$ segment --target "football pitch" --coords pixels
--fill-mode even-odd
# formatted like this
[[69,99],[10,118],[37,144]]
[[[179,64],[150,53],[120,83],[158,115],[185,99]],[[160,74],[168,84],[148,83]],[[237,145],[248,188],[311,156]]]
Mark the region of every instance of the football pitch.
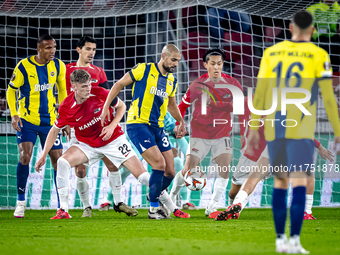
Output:
[[[55,210],[27,210],[24,219],[17,219],[13,217],[13,211],[0,210],[0,254],[60,254],[156,254],[275,254],[275,236],[271,209],[245,209],[242,213],[240,219],[219,222],[206,218],[203,210],[188,211],[191,215],[191,219],[155,220],[147,220],[147,210],[140,209],[138,217],[130,218],[123,214],[115,213],[113,209],[107,212],[101,212],[94,209],[92,218],[81,218],[83,210],[69,210],[73,218],[68,220],[50,220],[55,214]],[[301,237],[302,246],[313,254],[340,254],[340,208],[313,208],[313,214],[318,220],[304,221]]]

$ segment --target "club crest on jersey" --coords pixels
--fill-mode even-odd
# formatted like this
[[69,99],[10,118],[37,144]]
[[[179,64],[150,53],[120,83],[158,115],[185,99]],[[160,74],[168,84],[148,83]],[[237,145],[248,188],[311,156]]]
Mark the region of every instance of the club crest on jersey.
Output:
[[170,79],[168,82],[169,87],[170,86],[174,85],[173,84],[173,83]]
[[55,72],[53,71],[51,71],[50,74],[51,77],[54,77],[55,76]]
[[97,83],[99,81],[95,79],[93,79],[92,78],[91,83]]
[[98,113],[101,109],[102,108],[97,108],[96,110],[95,108],[94,114]]

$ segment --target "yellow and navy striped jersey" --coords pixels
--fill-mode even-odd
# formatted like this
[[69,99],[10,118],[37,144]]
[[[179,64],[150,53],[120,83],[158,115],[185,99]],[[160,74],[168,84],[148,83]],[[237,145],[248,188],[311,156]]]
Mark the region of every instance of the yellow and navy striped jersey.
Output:
[[14,71],[9,85],[9,89],[18,90],[19,88],[19,108],[17,113],[15,103],[11,102],[16,98],[7,97],[11,112],[11,116],[16,115],[35,125],[48,126],[52,126],[56,118],[56,101],[55,97],[56,89],[55,85],[57,84],[59,101],[61,103],[66,96],[66,82],[65,78],[66,70],[65,64],[59,59],[55,59],[43,65],[39,64],[35,61],[34,56],[32,56],[20,61],[17,65]]
[[169,100],[169,97],[174,97],[177,87],[177,77],[171,73],[169,73],[165,76],[161,73],[156,63],[142,63],[144,64],[139,64],[129,72],[130,76],[134,83],[132,90],[132,103],[128,112],[127,124],[133,124],[142,123],[157,127],[164,127],[163,121],[166,114]]
[[[328,53],[310,42],[303,42],[283,41],[265,50],[261,62],[257,86],[253,101],[254,108],[258,110],[267,110],[271,108],[273,103],[273,88],[277,87],[277,98],[277,109],[271,114],[266,116],[265,120],[265,136],[267,141],[271,141],[282,138],[291,139],[313,139],[316,122],[317,98],[318,100],[319,87],[323,90],[321,83],[326,80],[327,92],[322,98],[328,97],[331,98],[333,92],[333,98],[335,99],[331,83],[332,70]],[[306,115],[294,104],[287,104],[286,111],[286,115],[281,115],[281,96],[282,88],[302,88],[308,90],[311,94],[311,99],[307,102],[302,104],[312,115]],[[287,99],[302,99],[307,96],[303,93],[294,92],[285,94]],[[259,117],[252,113],[252,119],[259,119]],[[336,118],[339,113],[334,113]],[[255,127],[249,127],[252,129],[258,129]],[[333,131],[338,132],[336,127]],[[334,124],[339,126],[339,122]]]

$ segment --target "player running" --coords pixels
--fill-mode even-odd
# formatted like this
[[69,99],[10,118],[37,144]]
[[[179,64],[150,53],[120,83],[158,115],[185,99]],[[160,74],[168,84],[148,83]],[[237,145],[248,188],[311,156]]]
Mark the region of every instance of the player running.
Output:
[[[86,70],[91,76],[91,88],[98,87],[98,86],[106,89],[110,89],[108,84],[107,77],[103,69],[92,64],[97,48],[97,43],[95,39],[89,36],[83,36],[78,40],[76,49],[79,55],[78,61],[66,65],[66,86],[68,94],[72,93],[72,88],[70,80],[70,76],[73,71],[79,69]],[[134,216],[138,214],[137,210],[126,205],[122,200],[121,195],[122,183],[121,174],[111,161],[107,157],[103,157],[102,159],[109,172],[109,182],[114,198],[114,210],[117,212],[123,212],[130,216]],[[92,217],[92,208],[89,199],[89,185],[86,178],[87,172],[87,167],[83,164],[75,167],[76,179],[76,185],[78,193],[84,207],[84,211],[82,217]],[[73,127],[71,130],[71,138],[69,142],[69,147],[79,142],[75,136]]]
[[[37,48],[38,54],[24,59],[17,64],[10,81],[7,92],[7,100],[12,118],[12,126],[17,132],[17,141],[20,154],[20,159],[17,168],[17,205],[13,215],[17,218],[23,218],[25,213],[26,205],[25,194],[27,181],[29,174],[29,165],[37,137],[38,135],[43,148],[47,135],[53,124],[56,117],[56,106],[55,92],[57,84],[59,104],[66,98],[65,77],[65,64],[60,60],[55,58],[56,46],[55,40],[49,35],[41,35],[37,41]],[[56,178],[57,160],[62,154],[62,143],[59,135],[53,141],[53,145],[48,152],[54,169],[54,181],[56,184]],[[19,90],[19,107],[18,112],[16,106],[16,91]],[[59,207],[59,197],[58,199],[58,209]]]
[[[299,102],[299,108],[294,104],[290,104],[283,110],[285,115],[281,114],[281,107],[279,103],[274,112],[266,116],[266,119],[278,119],[274,125],[265,125],[265,137],[267,141],[271,167],[276,167],[274,186],[272,197],[272,207],[276,232],[276,252],[300,253],[309,254],[300,244],[300,233],[303,221],[306,198],[306,191],[307,179],[313,163],[313,142],[316,119],[316,113],[318,94],[318,87],[320,87],[327,115],[334,130],[335,144],[340,143],[340,128],[338,111],[331,80],[332,70],[327,52],[310,42],[314,30],[312,15],[305,11],[301,11],[294,15],[290,27],[292,35],[292,41],[284,41],[266,49],[263,55],[258,76],[258,81],[253,103],[256,110],[271,109],[273,94],[273,88],[278,88],[277,98],[281,99],[282,90],[296,91],[285,95],[294,103]],[[285,225],[287,210],[286,198],[289,181],[291,182],[293,190],[290,211],[291,225],[290,238],[288,244],[285,232]],[[259,139],[258,129],[255,125],[250,128],[248,142],[250,151],[257,146]],[[294,120],[296,125],[287,128],[280,123],[285,120]],[[277,171],[281,166],[287,167],[289,172]],[[303,101],[308,91],[311,96],[310,101]],[[257,115],[252,114],[252,119],[259,119]]]
[[[61,208],[53,219],[69,219],[68,209],[69,181],[69,170],[73,167],[82,164],[92,165],[105,156],[118,168],[123,165],[129,169],[142,185],[149,185],[150,174],[146,172],[143,166],[136,156],[119,125],[118,124],[125,112],[126,108],[125,104],[116,97],[113,101],[115,110],[115,116],[113,116],[113,108],[109,107],[110,115],[110,121],[105,123],[105,127],[101,127],[100,115],[106,98],[109,92],[106,89],[98,87],[91,88],[91,76],[87,71],[79,69],[74,71],[70,76],[72,87],[74,91],[64,100],[59,109],[59,115],[47,138],[45,146],[40,158],[35,165],[37,172],[41,171],[41,167],[45,164],[47,153],[53,144],[53,142],[59,131],[67,125],[72,125],[75,129],[75,134],[79,142],[71,146],[58,161],[57,182],[60,198]],[[167,204],[172,203],[170,197],[165,193],[160,198]]]
[[[107,99],[101,117],[102,123],[104,123],[106,117],[110,118],[108,109],[111,102],[118,94],[120,90],[132,83],[133,83],[132,93],[133,99],[128,113],[126,129],[131,140],[142,156],[152,168],[152,173],[150,179],[150,184],[149,195],[150,203],[149,218],[154,219],[158,219],[167,218],[159,206],[159,196],[170,184],[175,174],[174,159],[168,136],[164,133],[163,126],[164,117],[167,111],[180,123],[179,131],[176,133],[178,139],[185,135],[185,125],[176,103],[175,96],[177,85],[177,78],[173,73],[178,65],[181,55],[180,50],[174,45],[170,44],[163,47],[161,58],[158,63],[147,63],[139,64],[126,74],[113,86]],[[176,208],[175,209],[169,208],[175,216],[186,217],[190,216]]]
[[[192,115],[190,145],[186,153],[186,161],[183,170],[178,172],[175,178],[170,197],[174,200],[176,196],[184,184],[184,175],[189,169],[196,168],[209,152],[211,151],[212,162],[217,163],[217,165],[227,171],[221,171],[214,185],[214,189],[211,200],[205,211],[206,217],[217,210],[217,204],[226,189],[229,178],[229,168],[232,158],[232,150],[230,136],[230,131],[232,130],[230,112],[227,108],[231,103],[233,98],[230,90],[225,88],[215,89],[215,84],[226,84],[233,85],[242,90],[241,86],[237,80],[222,72],[223,66],[223,62],[226,57],[224,52],[221,49],[215,48],[206,51],[203,57],[204,65],[208,72],[197,79],[190,85],[179,106],[183,118],[186,110],[190,105],[194,109]],[[206,115],[202,115],[202,99],[207,98],[207,94],[216,96],[218,99],[211,99],[207,107],[207,111]],[[214,119],[226,120],[228,124],[218,125],[214,126]]]

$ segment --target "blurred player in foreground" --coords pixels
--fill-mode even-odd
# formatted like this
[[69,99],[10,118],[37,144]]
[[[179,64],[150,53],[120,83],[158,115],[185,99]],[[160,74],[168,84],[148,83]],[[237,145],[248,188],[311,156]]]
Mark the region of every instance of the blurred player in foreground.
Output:
[[[24,59],[17,64],[10,81],[7,92],[7,99],[12,118],[12,126],[17,132],[17,141],[20,154],[20,159],[17,168],[17,189],[18,193],[17,202],[17,206],[13,216],[23,219],[26,207],[25,194],[27,181],[29,174],[29,165],[37,137],[39,137],[42,148],[44,147],[47,136],[56,118],[57,113],[55,96],[56,86],[57,84],[59,104],[66,98],[65,75],[65,64],[60,60],[55,58],[56,48],[56,41],[49,35],[41,35],[37,41],[37,48],[38,54]],[[56,184],[56,178],[57,160],[62,154],[62,143],[59,135],[53,141],[51,148],[48,152],[54,169],[54,181]],[[16,104],[16,91],[19,90],[19,108],[17,113]],[[59,207],[59,196],[58,198],[58,209]]]
[[[109,87],[106,75],[103,69],[92,64],[97,48],[97,43],[94,38],[87,36],[82,36],[77,43],[77,51],[79,55],[78,61],[66,65],[66,85],[68,94],[72,93],[72,86],[70,80],[70,76],[73,71],[79,69],[86,70],[91,76],[91,88],[98,87],[98,86],[109,90]],[[121,196],[122,183],[121,174],[111,161],[107,157],[103,157],[102,159],[109,172],[109,180],[111,191],[114,197],[114,210],[117,212],[123,212],[130,216],[134,216],[138,213],[136,209],[130,207],[123,203]],[[89,199],[89,185],[86,177],[87,173],[87,167],[83,164],[75,166],[76,180],[76,185],[78,193],[84,207],[84,211],[82,217],[92,217],[92,208]],[[69,147],[78,142],[73,127],[71,130],[71,138],[69,142]]]
[[[273,102],[273,88],[277,88],[277,98],[280,99],[282,94],[289,89],[285,97],[289,98],[290,102],[281,113],[281,99],[273,113],[267,115],[265,120],[278,119],[272,126],[271,122],[265,124],[265,137],[267,141],[270,161],[270,165],[274,168],[275,179],[272,197],[272,205],[276,234],[276,252],[301,253],[306,254],[310,253],[304,249],[300,243],[300,233],[303,221],[306,197],[307,178],[313,165],[313,142],[316,119],[316,113],[318,94],[318,87],[320,87],[326,112],[334,130],[335,138],[335,144],[340,142],[340,132],[339,115],[331,81],[332,69],[327,52],[310,42],[314,30],[312,15],[305,11],[301,11],[294,15],[290,27],[292,35],[292,41],[284,41],[266,49],[263,55],[258,76],[258,81],[253,104],[255,109],[259,110],[270,109]],[[286,198],[289,181],[292,185],[292,200],[290,209],[291,227],[289,243],[285,234],[285,224],[287,212]],[[256,148],[259,140],[258,127],[253,121],[248,139],[250,152],[254,147]],[[258,120],[259,116],[252,113],[252,120]],[[305,100],[307,94],[311,95],[310,100]],[[286,119],[286,125],[281,125]]]
[[[150,188],[149,192],[150,208],[148,215],[150,219],[167,219],[168,217],[161,209],[159,205],[159,196],[170,184],[175,175],[174,160],[169,139],[163,129],[163,120],[168,110],[173,117],[180,123],[180,127],[176,133],[177,138],[182,138],[185,134],[185,124],[182,118],[176,103],[175,95],[177,87],[177,78],[173,73],[178,65],[181,55],[180,51],[175,45],[169,44],[163,48],[160,61],[157,63],[147,63],[139,64],[121,78],[112,88],[105,103],[101,117],[102,124],[109,116],[109,106],[112,101],[118,94],[120,90],[132,83],[133,83],[132,94],[133,96],[132,103],[128,112],[126,130],[132,142],[136,147],[142,156],[153,169],[150,179]],[[181,211],[172,203],[172,205],[165,204],[174,214],[176,217],[189,218],[190,215]]]
[[[241,156],[232,177],[232,184],[229,193],[229,207],[221,215],[219,211],[210,214],[208,218],[214,218],[218,220],[238,219],[240,213],[244,208],[248,202],[251,194],[259,181],[269,178],[271,175],[269,168],[269,160],[268,147],[265,139],[264,130],[264,126],[260,127],[258,131],[260,139],[259,140],[258,147],[252,151],[252,156],[247,149],[248,145],[247,139],[249,135],[249,129],[244,127],[244,125],[240,125],[240,133],[245,134],[245,138],[241,148]],[[306,205],[304,219],[316,219],[312,216],[311,209],[313,202],[314,185],[315,181],[314,175],[307,180],[307,186]],[[323,147],[320,142],[314,139],[315,146],[318,150],[319,154],[325,159],[327,158],[331,160],[332,156],[331,152]],[[248,105],[248,99],[245,98],[244,103],[245,115],[239,115],[239,123],[248,123],[250,119],[251,115]],[[232,111],[232,109],[227,109],[231,106],[227,106],[226,111]]]

